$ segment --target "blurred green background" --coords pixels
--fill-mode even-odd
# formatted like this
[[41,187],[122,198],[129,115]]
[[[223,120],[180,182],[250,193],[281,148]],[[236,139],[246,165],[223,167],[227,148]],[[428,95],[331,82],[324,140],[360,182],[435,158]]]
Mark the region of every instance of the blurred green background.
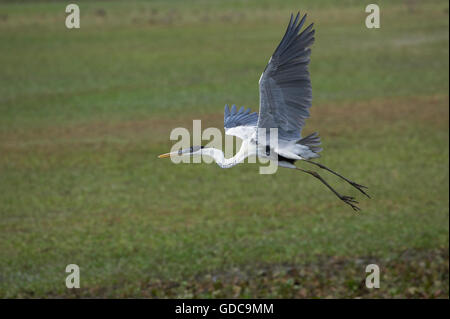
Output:
[[[65,1],[2,1],[0,9],[0,297],[280,297],[449,298],[449,137],[448,106],[449,6],[447,1],[378,1],[381,12],[381,29],[365,28],[365,7],[371,1],[230,1],[76,1],[81,10],[81,28],[70,30],[65,27]],[[322,175],[342,192],[361,199],[362,212],[356,214],[312,177],[281,168],[275,175],[258,175],[258,165],[243,164],[225,171],[214,164],[175,165],[169,160],[157,160],[156,155],[171,150],[170,131],[176,127],[192,128],[192,119],[202,119],[202,127],[223,127],[223,104],[232,103],[258,109],[258,78],[283,34],[291,12],[308,12],[308,22],[315,22],[316,38],[312,53],[311,70],[314,100],[304,133],[320,132],[324,149],[320,162],[367,186],[373,200],[363,199],[357,191],[329,174]],[[381,289],[365,289],[366,264],[375,263],[381,267]],[[81,267],[81,289],[65,288],[65,266],[74,263]]]

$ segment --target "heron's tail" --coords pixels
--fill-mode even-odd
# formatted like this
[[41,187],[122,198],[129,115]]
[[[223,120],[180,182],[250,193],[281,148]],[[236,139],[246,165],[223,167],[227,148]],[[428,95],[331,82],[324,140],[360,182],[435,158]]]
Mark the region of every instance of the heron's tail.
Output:
[[305,146],[308,147],[309,151],[307,157],[310,158],[321,157],[318,153],[322,151],[323,149],[318,146],[322,144],[321,143],[320,138],[317,132],[315,132],[299,140],[297,143]]

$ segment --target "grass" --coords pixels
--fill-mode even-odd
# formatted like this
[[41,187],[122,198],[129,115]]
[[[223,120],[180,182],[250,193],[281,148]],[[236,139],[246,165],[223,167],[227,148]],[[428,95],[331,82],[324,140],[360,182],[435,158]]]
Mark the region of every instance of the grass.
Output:
[[[81,30],[67,30],[64,25],[64,5],[57,2],[0,3],[0,216],[0,297],[393,297],[448,298],[449,187],[448,70],[448,3],[444,1],[417,2],[409,1],[381,1],[381,29],[366,30],[364,7],[358,2],[254,1],[167,1],[80,1]],[[170,132],[174,127],[192,127],[192,119],[203,119],[202,127],[221,127],[225,102],[258,108],[257,80],[283,32],[289,12],[306,9],[317,30],[311,65],[314,105],[304,133],[320,131],[324,146],[321,162],[370,187],[371,200],[362,199],[357,192],[328,174],[326,179],[347,194],[361,198],[362,213],[355,214],[313,178],[281,169],[274,175],[259,175],[257,165],[244,164],[225,171],[214,165],[174,165],[155,156],[171,149]],[[374,291],[361,287],[367,263],[377,262],[382,270],[381,289]],[[65,266],[74,262],[81,267],[81,289],[72,291],[65,287]]]

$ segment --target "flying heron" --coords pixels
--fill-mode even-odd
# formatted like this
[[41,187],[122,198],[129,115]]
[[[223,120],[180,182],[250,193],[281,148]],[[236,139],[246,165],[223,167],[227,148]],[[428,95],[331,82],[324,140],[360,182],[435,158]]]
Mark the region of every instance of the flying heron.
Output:
[[[159,158],[189,155],[206,155],[212,157],[221,168],[229,168],[244,161],[248,157],[253,155],[277,161],[278,166],[291,169],[295,169],[313,176],[319,180],[331,190],[337,197],[350,206],[356,211],[360,210],[358,203],[353,197],[341,195],[322,178],[317,172],[294,166],[296,161],[305,161],[331,173],[339,177],[357,189],[366,196],[371,197],[364,191],[367,187],[356,183],[350,180],[321,164],[310,160],[319,156],[321,142],[317,132],[302,138],[301,131],[305,123],[305,119],[309,117],[309,109],[312,103],[312,87],[308,67],[310,60],[310,47],[314,41],[314,31],[312,23],[301,31],[306,19],[306,14],[300,19],[299,12],[294,19],[292,14],[286,31],[281,41],[275,50],[259,80],[260,102],[260,110],[259,114],[243,107],[238,110],[234,104],[230,109],[226,104],[224,115],[224,126],[226,134],[236,136],[242,140],[241,148],[232,158],[226,158],[221,150],[202,146],[195,146],[177,151],[160,155]],[[267,134],[260,131],[277,129],[277,143],[272,143]]]

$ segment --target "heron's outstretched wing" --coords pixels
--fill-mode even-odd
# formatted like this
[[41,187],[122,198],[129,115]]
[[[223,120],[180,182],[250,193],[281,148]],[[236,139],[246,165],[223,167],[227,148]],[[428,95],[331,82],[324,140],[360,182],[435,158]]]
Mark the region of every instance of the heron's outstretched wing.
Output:
[[301,130],[305,123],[305,119],[309,117],[309,110],[312,100],[312,89],[308,67],[310,60],[310,51],[309,47],[314,41],[314,35],[313,24],[310,25],[299,34],[299,32],[305,22],[306,16],[305,14],[299,22],[299,13],[293,22],[293,16],[292,16],[284,36],[272,56],[261,77],[259,82],[260,90],[260,114],[258,123],[258,127],[269,129],[270,128],[278,128],[278,135],[279,139],[290,140],[298,140],[301,136]]
[[228,135],[233,135],[238,137],[244,140],[245,139],[249,138],[254,131],[258,121],[258,113],[255,112],[253,113],[250,112],[250,108],[246,109],[242,106],[238,111],[236,105],[232,105],[231,111],[228,106],[229,105],[225,105],[224,116],[224,123],[225,133]]

